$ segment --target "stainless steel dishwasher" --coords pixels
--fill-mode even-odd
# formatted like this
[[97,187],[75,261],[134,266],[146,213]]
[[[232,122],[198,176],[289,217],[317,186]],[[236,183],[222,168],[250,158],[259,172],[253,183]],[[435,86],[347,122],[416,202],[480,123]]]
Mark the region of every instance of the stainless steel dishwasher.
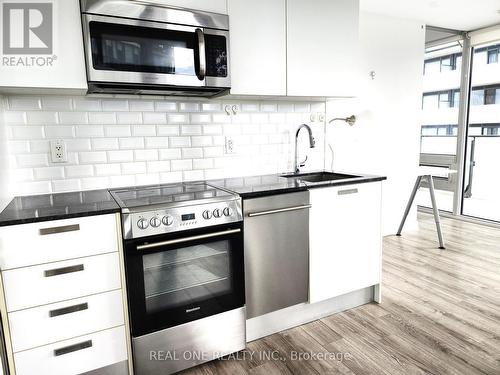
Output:
[[298,192],[244,200],[243,204],[244,216],[244,243],[245,283],[247,318],[251,318],[308,301],[309,257],[309,191]]

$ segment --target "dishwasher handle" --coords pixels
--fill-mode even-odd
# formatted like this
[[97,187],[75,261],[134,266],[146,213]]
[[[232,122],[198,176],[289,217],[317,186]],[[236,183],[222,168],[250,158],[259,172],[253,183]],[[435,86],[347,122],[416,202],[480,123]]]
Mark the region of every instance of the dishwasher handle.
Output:
[[264,211],[254,212],[248,213],[248,217],[255,217],[273,214],[287,212],[300,210],[307,209],[311,208],[313,206],[310,204],[305,204],[307,205],[294,206],[285,208],[269,210]]

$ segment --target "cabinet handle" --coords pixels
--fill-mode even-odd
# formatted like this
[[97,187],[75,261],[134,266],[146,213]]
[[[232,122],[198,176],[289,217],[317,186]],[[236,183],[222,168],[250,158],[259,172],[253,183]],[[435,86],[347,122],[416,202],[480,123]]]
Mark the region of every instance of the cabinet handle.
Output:
[[92,347],[93,344],[91,339],[83,342],[67,346],[62,348],[56,349],[54,351],[54,356],[59,356],[71,353],[77,351]]
[[352,189],[339,190],[338,192],[338,195],[343,195],[354,194],[359,192],[358,189],[359,188],[354,188]]
[[44,271],[44,275],[45,277],[49,277],[56,276],[64,274],[77,272],[82,271],[84,270],[84,266],[83,264],[79,264],[79,265],[70,266],[66,267],[48,270]]
[[50,318],[68,314],[73,313],[80,311],[87,310],[88,308],[88,303],[81,303],[83,304],[79,304],[49,311],[49,316]]
[[80,225],[78,224],[71,224],[73,225],[68,225],[55,227],[43,228],[39,229],[39,235],[46,235],[62,233],[67,232],[76,231],[80,230]]
[[313,206],[310,204],[305,204],[307,205],[296,206],[279,209],[270,210],[257,212],[248,213],[248,217],[254,217],[267,215],[285,212],[287,212],[311,208]]

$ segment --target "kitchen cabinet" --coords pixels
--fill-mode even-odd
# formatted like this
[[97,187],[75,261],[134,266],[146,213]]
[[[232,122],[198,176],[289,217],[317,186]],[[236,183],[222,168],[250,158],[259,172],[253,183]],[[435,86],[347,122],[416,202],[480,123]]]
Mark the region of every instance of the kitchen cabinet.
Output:
[[244,212],[244,236],[245,282],[247,319],[249,319],[308,301],[308,254],[309,250],[308,233],[309,211],[309,192],[305,191],[244,200],[243,206]]
[[231,36],[230,45],[231,81],[231,94],[251,95],[302,96],[338,97],[356,96],[358,71],[357,66],[359,11],[359,0],[319,0],[312,2],[305,0],[258,0],[250,2],[242,0],[228,0],[228,10]]
[[286,27],[285,18],[286,0],[257,0],[249,2],[245,0],[228,0],[228,7],[231,37],[230,40],[231,94],[248,95],[271,95],[286,96]]
[[287,0],[287,96],[323,96],[327,97],[346,96],[352,96],[356,94],[357,61],[359,14],[359,0],[317,0],[313,2],[302,0]]
[[382,187],[381,182],[368,183],[310,189],[310,196],[311,205],[309,233],[310,237],[309,278],[309,303],[314,303],[371,286],[377,286],[377,291],[381,280],[381,199]]
[[0,312],[3,318],[3,328],[6,333],[6,346],[10,365],[17,375],[42,374],[52,375],[57,374],[74,375],[94,370],[123,375],[129,374],[129,346],[128,324],[121,247],[120,218],[117,213],[7,226],[0,228],[0,241],[1,289]]
[[[87,83],[84,54],[79,0],[53,0],[51,9],[44,9],[31,12],[16,9],[3,17],[10,17],[11,23],[14,22],[20,27],[12,28],[12,35],[4,35],[2,62],[0,66],[0,92],[15,93],[44,93],[59,92],[73,94],[85,93],[87,89]],[[19,37],[28,27],[15,17],[24,14],[26,20],[38,13],[42,17],[31,22],[39,21],[46,31],[39,38],[30,31],[30,38],[25,38],[20,44]],[[7,51],[6,43],[19,49]],[[32,6],[37,7],[37,3],[31,2]],[[43,46],[42,50],[36,49]]]

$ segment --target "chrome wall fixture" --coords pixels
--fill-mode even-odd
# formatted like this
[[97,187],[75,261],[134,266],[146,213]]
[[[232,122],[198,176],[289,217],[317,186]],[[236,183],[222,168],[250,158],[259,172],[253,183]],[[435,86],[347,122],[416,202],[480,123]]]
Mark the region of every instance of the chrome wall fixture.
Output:
[[329,121],[329,123],[333,123],[332,122],[337,120],[344,121],[351,126],[353,126],[356,122],[357,119],[355,115],[351,115],[351,116],[344,118],[335,118]]

